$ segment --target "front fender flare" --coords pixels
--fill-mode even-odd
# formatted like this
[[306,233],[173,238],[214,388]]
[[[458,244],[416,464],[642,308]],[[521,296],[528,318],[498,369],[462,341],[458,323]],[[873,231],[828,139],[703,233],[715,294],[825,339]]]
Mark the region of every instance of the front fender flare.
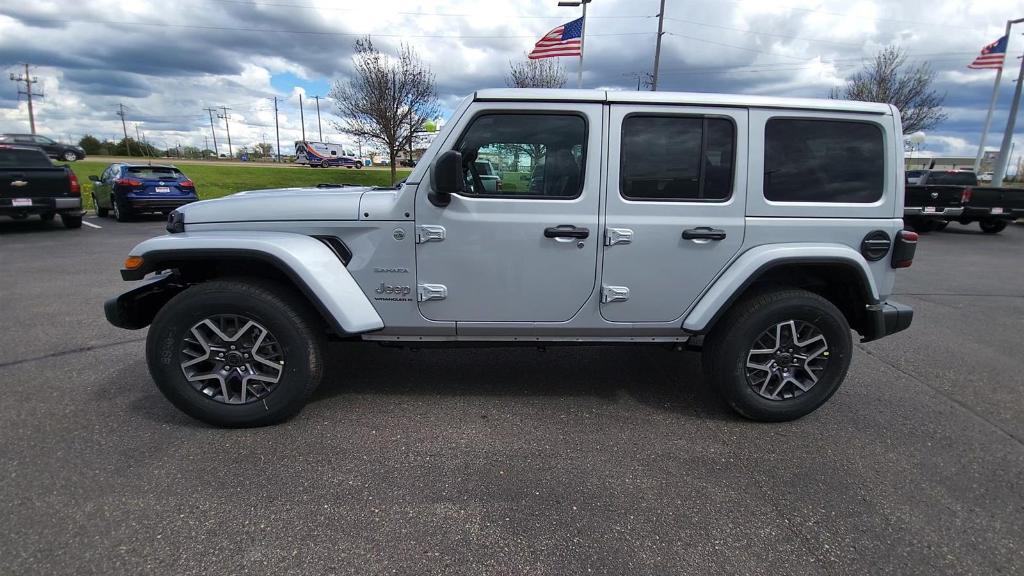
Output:
[[130,255],[142,257],[143,266],[135,270],[122,270],[122,275],[126,280],[139,279],[149,272],[166,269],[169,263],[189,260],[250,258],[275,267],[290,278],[332,324],[343,333],[354,334],[383,329],[383,321],[337,255],[320,240],[300,234],[279,232],[211,231],[207,232],[189,232],[157,237],[144,241],[131,250]]
[[705,334],[717,319],[728,309],[739,295],[765,272],[776,266],[786,264],[803,263],[812,264],[833,263],[850,267],[858,273],[865,288],[865,304],[875,304],[879,302],[879,294],[868,264],[861,254],[848,246],[839,244],[789,244],[785,245],[763,245],[752,248],[738,257],[702,296],[686,317],[682,326],[683,330],[696,334]]

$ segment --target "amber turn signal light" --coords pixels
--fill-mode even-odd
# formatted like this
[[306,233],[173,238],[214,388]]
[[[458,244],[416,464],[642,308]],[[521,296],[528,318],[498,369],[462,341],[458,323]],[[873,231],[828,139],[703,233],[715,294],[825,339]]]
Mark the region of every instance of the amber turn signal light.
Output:
[[143,263],[143,258],[140,256],[134,256],[134,255],[126,258],[124,262],[124,268],[128,270],[136,270],[142,267]]

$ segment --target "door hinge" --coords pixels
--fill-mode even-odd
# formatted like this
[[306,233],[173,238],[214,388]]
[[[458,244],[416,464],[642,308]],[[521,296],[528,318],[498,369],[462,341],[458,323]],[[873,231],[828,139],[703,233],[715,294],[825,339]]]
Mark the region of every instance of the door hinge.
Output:
[[612,246],[618,244],[628,244],[632,242],[633,232],[631,229],[621,228],[606,228],[605,235],[605,246]]
[[442,300],[447,298],[447,288],[445,285],[437,284],[418,284],[417,289],[417,295],[420,302],[435,300]]
[[437,225],[418,225],[416,228],[416,244],[434,241],[443,241],[446,237],[446,230],[443,226]]
[[608,286],[606,285],[602,287],[602,302],[606,303],[615,302],[620,302],[629,300],[630,290],[627,286]]

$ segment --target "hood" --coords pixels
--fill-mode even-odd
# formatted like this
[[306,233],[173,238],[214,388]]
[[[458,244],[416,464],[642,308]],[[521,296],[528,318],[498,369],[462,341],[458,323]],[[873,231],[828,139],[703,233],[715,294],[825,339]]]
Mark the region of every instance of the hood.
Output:
[[186,225],[197,223],[261,221],[316,220],[358,220],[361,195],[371,187],[346,186],[337,188],[287,188],[244,191],[225,197],[188,204],[176,209],[183,214]]

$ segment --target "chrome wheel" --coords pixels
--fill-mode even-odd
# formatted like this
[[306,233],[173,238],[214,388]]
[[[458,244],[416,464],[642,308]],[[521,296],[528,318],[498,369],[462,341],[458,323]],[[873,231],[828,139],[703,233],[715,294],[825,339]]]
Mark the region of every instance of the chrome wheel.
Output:
[[779,323],[763,332],[753,343],[747,357],[746,374],[748,383],[761,397],[772,400],[785,400],[800,396],[815,385],[826,368],[830,354],[825,337],[814,324],[798,320],[790,320]]
[[182,361],[180,365],[183,373],[195,390],[218,402],[228,404],[245,404],[261,400],[274,391],[283,374],[285,360],[282,347],[272,333],[260,324],[246,317],[237,315],[216,315],[204,319],[192,326],[188,334],[183,340],[181,351]]

